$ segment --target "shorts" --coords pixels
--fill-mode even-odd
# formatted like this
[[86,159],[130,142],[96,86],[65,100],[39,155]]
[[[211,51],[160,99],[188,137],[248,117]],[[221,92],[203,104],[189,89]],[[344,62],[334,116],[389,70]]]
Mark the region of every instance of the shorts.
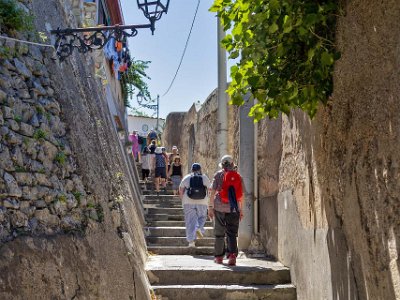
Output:
[[166,177],[166,167],[156,167],[155,170],[155,177],[158,178],[160,177],[165,179]]
[[150,170],[148,169],[142,169],[142,180],[145,180],[148,176],[149,178],[150,172]]

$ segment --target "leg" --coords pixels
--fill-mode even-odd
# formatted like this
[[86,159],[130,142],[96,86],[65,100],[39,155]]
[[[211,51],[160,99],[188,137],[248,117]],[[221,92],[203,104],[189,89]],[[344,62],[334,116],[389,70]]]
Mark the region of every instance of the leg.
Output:
[[184,214],[185,220],[186,234],[186,238],[188,242],[192,242],[195,240],[196,236],[196,227],[197,223],[196,210],[194,205],[190,204],[184,204]]
[[198,228],[203,235],[205,232],[204,226],[207,218],[207,205],[196,205],[197,211]]
[[234,212],[236,213],[230,213],[226,214],[226,226],[227,242],[227,246],[228,254],[232,253],[236,255],[237,257],[238,251],[237,240],[239,224],[239,213]]
[[215,239],[214,254],[216,257],[223,256],[225,253],[225,223],[226,225],[225,218],[225,213],[214,211],[214,231]]

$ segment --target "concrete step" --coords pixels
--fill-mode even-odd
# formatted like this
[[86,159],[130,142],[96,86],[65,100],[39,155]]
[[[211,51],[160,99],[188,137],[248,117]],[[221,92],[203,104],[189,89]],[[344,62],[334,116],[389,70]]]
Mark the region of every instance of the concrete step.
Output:
[[[185,227],[185,222],[183,221],[150,221],[146,223],[148,227]],[[205,225],[207,227],[212,227],[213,225],[213,223],[211,221],[207,221]]]
[[152,288],[155,294],[167,299],[181,300],[192,299],[200,300],[219,299],[235,299],[258,300],[264,299],[283,300],[296,300],[296,290],[294,286],[290,284],[280,285],[252,285],[248,286],[242,285],[201,285],[168,285],[164,286],[160,285],[153,285]]
[[[151,246],[188,246],[188,243],[185,237],[161,237],[147,236],[146,239],[148,245]],[[214,246],[214,238],[210,238],[204,237],[206,238],[199,239],[195,241],[196,246],[203,247],[205,246],[212,247]]]
[[[154,189],[142,189],[142,194],[145,195],[156,195],[156,193]],[[160,195],[174,195],[172,190],[169,190],[165,191],[161,190],[160,193]]]
[[143,203],[144,206],[148,205],[149,206],[154,206],[154,205],[158,207],[169,207],[169,206],[173,207],[177,206],[182,207],[182,202],[179,200],[168,200],[164,201],[154,200],[144,200]]
[[153,290],[156,294],[169,299],[261,299],[293,300],[296,299],[296,291],[294,286],[290,284],[290,270],[279,263],[262,259],[247,258],[243,256],[238,257],[236,266],[228,266],[226,259],[223,265],[215,264],[212,256],[167,255],[155,255],[149,257],[146,267],[146,271]]
[[214,247],[202,246],[197,247],[193,248],[189,248],[188,246],[152,246],[148,245],[147,247],[147,251],[152,254],[163,255],[161,256],[168,255],[213,255],[214,251]]
[[178,283],[183,285],[190,284],[237,284],[239,283],[245,285],[258,284],[262,285],[269,284],[287,284],[291,282],[290,274],[290,270],[278,262],[257,258],[249,258],[239,255],[237,259],[237,266],[227,266],[227,258],[222,265],[214,263],[214,256],[197,256],[173,255],[156,255],[149,257],[146,267],[146,270],[149,276],[150,283],[153,284],[165,285]]
[[[185,237],[186,235],[186,231],[185,227],[146,227],[144,228],[146,233],[149,233],[148,236],[159,237]],[[213,227],[205,227],[205,230],[204,237],[214,237],[214,234]]]
[[183,215],[184,213],[182,208],[175,208],[163,207],[159,207],[157,208],[145,208],[145,214],[151,215],[158,214],[179,215]]
[[158,196],[154,194],[155,195],[144,195],[144,200],[157,200],[161,202],[162,201],[179,200],[179,196],[169,195],[165,195],[161,194]]
[[183,209],[182,205],[181,204],[167,203],[160,203],[158,204],[143,204],[143,207],[146,208],[176,208]]
[[184,216],[183,214],[179,215],[158,214],[151,214],[153,215],[148,214],[145,218],[147,222],[156,221],[184,221]]

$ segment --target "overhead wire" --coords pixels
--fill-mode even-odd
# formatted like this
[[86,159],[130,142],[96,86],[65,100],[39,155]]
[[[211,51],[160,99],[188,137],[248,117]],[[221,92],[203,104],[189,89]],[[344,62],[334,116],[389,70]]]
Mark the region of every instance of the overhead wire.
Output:
[[190,30],[182,53],[180,61],[174,76],[167,90],[162,96],[163,97],[167,95],[172,87],[177,76],[181,66],[187,49],[191,35],[194,25],[198,11],[200,3],[200,0],[198,0],[197,6],[195,12],[192,22]]

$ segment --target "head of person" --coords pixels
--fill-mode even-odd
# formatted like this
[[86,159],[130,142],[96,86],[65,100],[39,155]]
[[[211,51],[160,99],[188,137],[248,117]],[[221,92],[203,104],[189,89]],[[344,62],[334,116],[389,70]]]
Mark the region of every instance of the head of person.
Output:
[[166,153],[166,148],[165,147],[161,147],[162,152],[165,153]]
[[232,156],[228,155],[224,155],[221,159],[221,161],[219,165],[220,168],[227,169],[233,169],[234,165]]
[[194,163],[193,162],[192,167],[191,169],[193,173],[197,173],[200,174],[201,172],[201,165],[198,163]]
[[177,154],[178,153],[178,149],[177,146],[173,146],[172,149],[173,154]]
[[174,158],[174,163],[176,164],[180,164],[180,157],[178,156]]
[[134,134],[137,134],[137,132],[138,131],[134,130],[133,129],[132,134],[136,135]]
[[157,147],[155,150],[155,153],[158,154],[162,154],[162,150],[161,147]]
[[151,143],[152,145],[156,145],[156,140],[152,140]]

